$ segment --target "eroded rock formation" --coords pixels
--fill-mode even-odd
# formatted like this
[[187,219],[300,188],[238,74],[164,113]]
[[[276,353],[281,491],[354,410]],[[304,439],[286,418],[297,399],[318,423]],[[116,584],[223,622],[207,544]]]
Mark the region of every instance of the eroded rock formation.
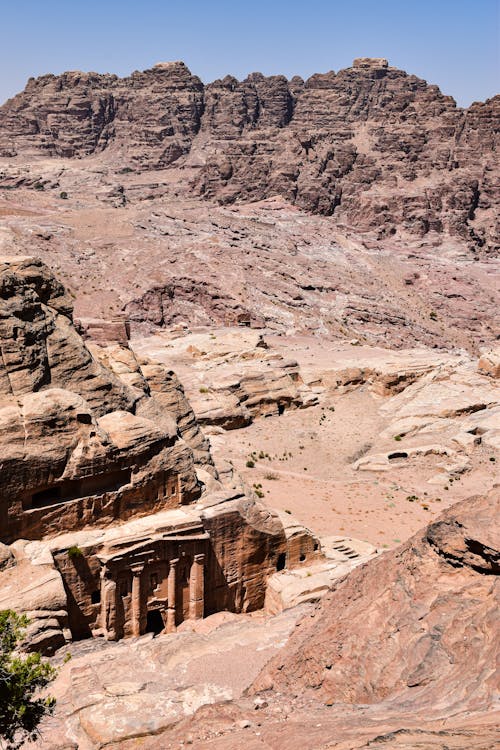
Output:
[[[183,630],[175,639],[139,640],[133,648],[89,654],[82,650],[64,667],[55,685],[61,708],[45,729],[40,748],[87,746],[155,750],[187,744],[203,750],[237,750],[245,746],[275,750],[327,750],[334,743],[340,750],[367,749],[380,744],[386,748],[480,750],[494,748],[499,729],[494,706],[499,563],[498,536],[492,520],[498,513],[498,493],[457,503],[399,548],[362,564],[348,575],[333,580],[332,589],[320,603],[291,609],[269,620],[239,623],[216,616],[206,621],[211,630]],[[355,555],[346,540],[336,538],[331,548]],[[200,679],[200,664],[209,670],[210,678]],[[249,685],[260,667],[260,675]]]
[[[106,74],[73,72],[30,79],[24,91],[0,107],[0,154],[8,159],[37,155],[78,158],[96,155],[122,172],[176,168],[176,191],[192,193],[226,203],[280,195],[307,210],[334,217],[338,224],[389,237],[395,234],[422,237],[431,232],[458,237],[475,251],[487,251],[499,246],[495,212],[499,192],[494,177],[499,97],[461,109],[433,85],[388,65],[385,59],[359,58],[346,70],[313,75],[307,80],[254,73],[241,82],[230,75],[205,86],[181,63],[164,63],[122,79]],[[123,186],[111,189],[110,200],[123,202]]]
[[430,712],[443,711],[442,698],[455,712],[468,706],[486,706],[495,685],[496,613],[498,607],[499,539],[493,520],[499,513],[499,496],[497,488],[488,498],[475,498],[454,505],[437,520],[402,546],[357,569],[345,579],[333,585],[332,591],[322,602],[314,619],[308,618],[296,632],[283,657],[275,661],[256,684],[257,688],[270,687],[295,693],[312,689],[326,703],[372,704],[396,697],[400,705],[428,707]]
[[187,735],[199,750],[235,750],[245,745],[272,750],[316,750],[382,747],[431,750],[447,748],[484,750],[495,747],[498,736],[498,713],[495,707],[496,680],[499,549],[498,533],[492,522],[499,514],[498,488],[488,497],[478,497],[456,504],[402,546],[362,565],[343,579],[335,581],[331,591],[312,612],[306,613],[282,650],[268,663],[244,699],[203,708],[172,731],[147,740],[146,750],[159,750],[167,740],[173,744]]
[[2,365],[0,373],[2,456],[1,538],[5,543],[20,538],[36,538],[65,529],[76,529],[100,519],[110,521],[164,507],[166,500],[173,506],[195,499],[200,493],[191,450],[181,438],[175,420],[143,390],[128,386],[94,358],[74,328],[71,317],[71,304],[62,287],[43,264],[31,258],[3,259],[0,264],[1,289],[0,322]]
[[261,332],[249,330],[245,327],[207,333],[201,332],[194,334],[187,330],[135,340],[130,344],[138,356],[149,353],[160,362],[171,362],[181,379],[200,425],[221,427],[226,430],[244,427],[252,423],[255,418],[277,416],[290,409],[303,408],[316,405],[318,401],[316,393],[304,383],[297,361],[284,358],[281,354],[270,349]]
[[83,341],[72,323],[72,307],[63,287],[39,260],[28,258],[0,258],[0,442],[2,451],[0,459],[0,606],[28,613],[32,621],[26,646],[51,652],[69,640],[98,635],[110,640],[152,632],[172,632],[185,620],[195,620],[219,611],[244,612],[263,608],[267,578],[278,569],[321,559],[320,543],[306,529],[291,543],[278,516],[260,505],[228,468],[221,483],[205,439],[175,372],[155,361],[141,360],[123,343],[103,347]]

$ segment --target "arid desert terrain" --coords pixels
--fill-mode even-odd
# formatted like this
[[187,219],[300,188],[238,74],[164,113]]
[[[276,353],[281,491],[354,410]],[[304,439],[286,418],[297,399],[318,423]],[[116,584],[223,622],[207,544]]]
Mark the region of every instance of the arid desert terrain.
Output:
[[492,749],[499,746],[498,674],[500,393],[498,218],[498,96],[463,109],[436,87],[377,58],[359,58],[347,69],[300,79],[254,73],[242,81],[229,76],[206,85],[182,63],[162,63],[128,77],[80,72],[41,76],[0,108],[0,608],[29,615],[24,649],[41,652],[60,670],[50,690],[57,700],[54,715],[46,718],[34,746],[43,750],[178,750],[187,746],[207,750]]

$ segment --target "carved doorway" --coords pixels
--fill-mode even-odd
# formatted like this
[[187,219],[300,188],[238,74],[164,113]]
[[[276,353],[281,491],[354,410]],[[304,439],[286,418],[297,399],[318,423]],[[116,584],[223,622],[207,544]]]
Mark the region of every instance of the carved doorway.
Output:
[[163,632],[165,626],[163,620],[162,615],[159,609],[153,609],[147,611],[146,632],[152,632],[155,636]]

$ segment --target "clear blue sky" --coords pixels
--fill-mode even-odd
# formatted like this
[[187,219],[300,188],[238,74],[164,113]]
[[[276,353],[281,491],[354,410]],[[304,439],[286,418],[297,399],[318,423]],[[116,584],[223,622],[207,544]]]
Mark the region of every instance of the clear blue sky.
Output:
[[254,71],[307,77],[313,73],[348,67],[355,56],[384,56],[392,64],[438,84],[444,93],[451,94],[463,107],[499,92],[499,0],[273,0],[193,0],[64,0],[1,0],[0,53],[0,102],[22,89],[28,77],[67,70],[91,70],[126,75],[134,70],[147,68],[159,61],[183,59],[191,70],[207,82],[229,73],[241,78]]

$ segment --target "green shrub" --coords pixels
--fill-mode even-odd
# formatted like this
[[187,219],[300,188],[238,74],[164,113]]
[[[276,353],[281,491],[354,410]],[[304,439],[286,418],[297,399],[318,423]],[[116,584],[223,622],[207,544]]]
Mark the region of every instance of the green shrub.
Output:
[[38,652],[20,655],[18,649],[23,639],[29,621],[26,616],[20,616],[11,610],[2,610],[0,614],[0,731],[1,747],[5,750],[18,750],[26,741],[35,740],[38,736],[38,726],[43,718],[53,713],[56,699],[51,696],[36,697],[55,677],[57,672],[49,663],[43,660]]
[[83,556],[83,552],[82,552],[81,548],[76,545],[72,545],[68,550],[68,556],[71,560],[72,559],[78,558]]
[[59,197],[64,200],[66,200],[68,197],[68,195],[66,191],[62,191]]

